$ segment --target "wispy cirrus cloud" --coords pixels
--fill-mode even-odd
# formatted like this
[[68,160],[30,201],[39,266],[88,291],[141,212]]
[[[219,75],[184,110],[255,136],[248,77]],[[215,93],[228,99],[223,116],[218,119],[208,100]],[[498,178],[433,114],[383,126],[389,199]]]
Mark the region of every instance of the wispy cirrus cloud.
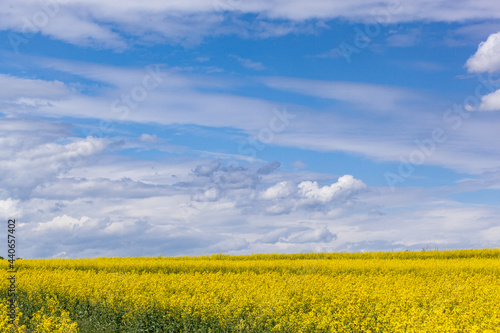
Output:
[[404,88],[358,82],[312,80],[280,77],[264,77],[261,81],[270,88],[279,90],[288,91],[298,94],[346,102],[366,110],[388,111],[392,110],[402,101],[407,101],[418,98],[418,93],[410,91]]
[[[190,44],[198,43],[208,36],[238,35],[245,37],[250,36],[264,38],[298,32],[309,32],[317,30],[314,25],[303,24],[307,21],[345,18],[355,22],[367,22],[375,16],[386,17],[389,11],[397,15],[390,15],[387,23],[410,22],[419,20],[443,22],[461,22],[466,20],[499,18],[497,4],[491,1],[479,2],[460,1],[453,5],[446,1],[421,1],[417,3],[406,0],[373,2],[366,0],[359,0],[347,3],[342,3],[320,0],[307,4],[298,0],[290,1],[243,1],[235,5],[229,5],[222,1],[170,1],[141,3],[137,1],[85,1],[81,0],[67,1],[59,0],[48,3],[40,3],[34,0],[24,1],[7,0],[4,4],[4,9],[0,15],[0,29],[9,29],[19,35],[10,37],[17,50],[30,39],[33,33],[39,33],[52,38],[77,45],[123,50],[135,43],[149,44],[163,42]],[[252,15],[255,19],[249,22],[241,17],[247,15]]]
[[[467,118],[467,126],[454,130],[455,122],[452,116],[444,117],[446,109],[436,110],[431,100],[428,105],[416,106],[424,96],[418,91],[400,87],[359,82],[316,80],[280,77],[261,77],[250,80],[250,84],[260,84],[272,91],[276,90],[338,102],[325,110],[319,110],[295,104],[293,114],[301,121],[293,121],[273,139],[272,145],[302,148],[318,151],[340,151],[359,154],[377,160],[396,161],[416,148],[415,139],[424,140],[435,127],[443,128],[449,134],[449,139],[438,147],[440,152],[429,157],[425,163],[475,173],[496,167],[496,162],[490,158],[490,153],[497,150],[487,134],[495,131],[495,122]],[[53,117],[74,117],[80,119],[95,119],[97,128],[100,120],[109,120],[118,124],[124,121],[143,124],[151,122],[164,125],[180,124],[213,127],[227,127],[242,131],[239,140],[248,135],[258,139],[259,130],[270,126],[277,104],[265,99],[244,96],[244,89],[249,83],[231,78],[196,75],[159,66],[163,81],[156,89],[149,91],[146,99],[132,107],[128,106],[126,96],[150,74],[146,68],[124,68],[51,59],[42,59],[40,65],[58,72],[69,73],[95,82],[104,87],[91,94],[74,88],[71,82],[26,79],[10,75],[0,76],[6,87],[3,91],[4,113],[13,116],[20,113]],[[380,123],[371,118],[361,119],[352,111],[385,116],[384,122]],[[29,86],[30,90],[22,90],[22,86]],[[435,118],[434,112],[438,113],[443,117]]]
[[249,59],[242,58],[238,56],[234,56],[233,54],[232,58],[236,59],[241,65],[247,68],[252,69],[258,71],[262,71],[266,69],[266,68],[263,64],[259,62],[255,62]]

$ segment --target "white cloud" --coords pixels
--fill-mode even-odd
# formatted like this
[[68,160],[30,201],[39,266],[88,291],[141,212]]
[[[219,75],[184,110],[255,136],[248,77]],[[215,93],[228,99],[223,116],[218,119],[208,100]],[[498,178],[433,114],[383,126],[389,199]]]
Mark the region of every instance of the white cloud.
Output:
[[289,243],[297,243],[301,244],[308,243],[327,243],[331,241],[337,237],[329,231],[327,227],[323,227],[323,228],[308,230],[292,234],[288,237],[285,241]]
[[[204,126],[243,128],[247,130],[257,131],[269,125],[270,120],[275,117],[273,110],[277,108],[277,104],[264,100],[220,92],[221,88],[229,90],[234,82],[173,72],[162,68],[157,74],[162,76],[161,83],[158,87],[149,91],[145,100],[127,105],[122,96],[131,96],[133,88],[141,86],[150,73],[146,69],[128,68],[117,68],[109,66],[43,59],[42,65],[59,71],[63,71],[101,83],[106,83],[112,86],[98,91],[93,97],[68,88],[70,84],[57,81],[30,80],[0,74],[0,82],[5,87],[0,94],[0,103],[6,105],[2,112],[14,116],[23,113],[53,117],[61,117],[92,118],[109,120],[115,122],[128,121],[148,123],[153,120],[160,124],[196,124]],[[237,106],[241,113],[233,112]],[[243,122],[241,115],[245,115]]]
[[346,102],[359,107],[366,111],[391,111],[395,109],[401,101],[406,100],[417,99],[417,94],[403,88],[358,82],[312,80],[280,77],[267,77],[262,79],[263,83],[269,87],[274,89],[293,92],[299,94]]
[[337,180],[339,181],[328,186],[319,187],[318,182],[305,181],[298,184],[299,192],[302,198],[309,202],[320,202],[324,203],[332,201],[334,199],[343,198],[366,188],[366,184],[350,175],[344,175]]
[[[0,205],[7,213],[21,216],[26,225],[26,254],[30,256],[64,255],[79,256],[112,255],[202,254],[211,251],[257,252],[268,251],[314,251],[320,242],[325,250],[361,249],[376,246],[386,249],[397,242],[398,247],[419,246],[427,241],[442,244],[471,244],[477,239],[495,243],[496,237],[485,238],[483,231],[492,229],[500,216],[499,209],[435,202],[438,193],[421,189],[402,189],[392,196],[382,191],[370,192],[362,181],[348,175],[339,178],[338,182],[323,187],[317,184],[332,176],[300,172],[294,173],[281,172],[277,161],[264,165],[259,161],[237,165],[226,163],[229,154],[217,161],[195,158],[189,160],[172,157],[161,161],[135,160],[119,154],[102,154],[108,145],[106,139],[74,138],[71,125],[38,119],[28,120],[18,118],[19,110],[31,110],[35,115],[57,107],[61,115],[80,114],[84,117],[102,117],[109,109],[109,101],[122,93],[121,78],[143,79],[141,71],[113,70],[93,70],[87,74],[96,80],[115,84],[120,88],[106,90],[103,96],[92,97],[79,95],[60,82],[25,79],[6,76],[2,98],[9,102],[11,95],[18,104],[0,120],[0,156],[4,162],[0,166]],[[415,148],[410,141],[429,127],[444,125],[417,121],[422,115],[404,117],[404,121],[387,117],[387,122],[377,126],[363,119],[296,107],[297,120],[276,136],[272,144],[330,151],[351,151],[379,159],[395,159]],[[225,94],[228,99],[211,109],[209,104],[190,105],[194,112],[186,114],[178,104],[184,100],[204,96],[207,100],[220,101],[219,94],[199,94],[189,77],[178,74],[168,87],[151,94],[151,102],[130,118],[144,122],[153,119],[170,124],[172,119],[204,125],[224,124],[252,133],[268,126],[273,113],[272,103],[256,100],[244,113],[234,114],[235,107],[247,101]],[[491,138],[497,136],[498,126],[494,121],[470,117],[461,129],[432,156],[427,162],[476,171],[498,166],[498,161],[490,156],[498,152],[498,145]],[[154,136],[144,135],[130,140],[152,143]],[[38,240],[37,230],[51,231],[43,242]],[[421,207],[403,212],[397,211],[411,206],[418,201]],[[67,163],[82,155],[81,163]],[[19,88],[23,83],[33,89],[24,91]],[[205,77],[205,86],[217,85]],[[178,90],[171,89],[177,82],[184,85]],[[67,110],[56,103],[60,100],[66,103]],[[180,90],[183,96],[177,100],[174,94]],[[91,112],[87,113],[88,106],[99,106]],[[45,94],[50,102],[42,103]],[[262,113],[261,106],[270,107]],[[368,91],[375,97],[377,90]]]
[[407,32],[405,32],[394,34],[388,37],[387,38],[386,40],[389,46],[398,47],[410,47],[415,45],[419,42],[420,34],[421,34],[419,30],[420,29],[412,29]]
[[39,223],[35,231],[38,232],[49,232],[70,231],[74,231],[82,226],[91,219],[88,217],[84,216],[78,219],[65,215],[62,216],[58,216],[51,220],[47,222]]
[[[492,154],[500,154],[500,146],[490,139],[497,136],[498,122],[494,115],[489,119],[470,116],[462,119],[451,106],[441,109],[429,108],[435,112],[434,117],[426,110],[420,108],[404,113],[393,113],[382,121],[371,121],[363,117],[353,117],[348,111],[340,110],[340,115],[336,115],[337,108],[328,113],[314,112],[314,116],[297,114],[298,121],[292,122],[286,132],[275,137],[274,143],[281,146],[290,147],[296,147],[323,152],[332,152],[339,151],[350,152],[364,156],[377,161],[393,161],[401,164],[401,158],[408,160],[410,154],[421,150],[415,141],[432,140],[432,131],[436,128],[442,128],[446,136],[445,140],[437,145],[432,153],[426,154],[424,164],[441,166],[450,169],[467,173],[480,174],[486,170],[498,167],[498,161],[491,158]],[[396,165],[394,172],[398,173]],[[426,114],[425,120],[422,114]]]
[[497,245],[500,241],[500,226],[495,226],[493,227],[483,231],[480,233],[481,235],[484,239],[485,240],[494,244],[497,243]]
[[[28,106],[34,106],[41,103],[46,104],[48,100],[57,99],[67,96],[70,92],[63,82],[57,81],[47,81],[35,79],[27,79],[4,74],[0,74],[0,85],[5,88],[0,90],[0,94],[1,102],[5,103],[8,102],[18,104],[24,104]],[[25,98],[27,94],[30,98]]]
[[327,186],[319,187],[317,181],[303,181],[296,185],[289,181],[282,181],[260,192],[259,198],[263,200],[261,203],[265,208],[266,212],[274,215],[289,214],[296,211],[312,211],[326,212],[332,209],[333,205],[339,205],[353,199],[355,195],[368,187],[360,180],[355,179],[350,175],[346,175],[339,178],[338,182]]
[[[370,0],[359,0],[348,2],[317,0],[306,2],[299,0],[266,0],[242,1],[233,5],[223,1],[201,1],[197,0],[175,1],[154,1],[142,2],[133,0],[123,1],[112,0],[106,1],[89,0],[59,1],[50,2],[56,6],[45,6],[34,0],[17,1],[13,0],[4,0],[0,17],[0,29],[10,29],[19,34],[15,43],[21,46],[30,40],[22,32],[39,32],[52,38],[79,45],[120,49],[126,48],[130,36],[138,38],[140,43],[161,43],[167,40],[174,43],[197,43],[207,36],[234,34],[264,38],[296,32],[314,32],[314,24],[306,25],[306,21],[341,18],[356,22],[365,22],[377,20],[383,24],[389,23],[422,21],[443,21],[447,22],[499,18],[500,6],[495,2],[488,1],[478,2],[460,2],[453,6],[446,0],[424,0],[417,3],[410,0],[393,1],[389,0],[375,2]],[[252,22],[241,20],[239,16],[248,15],[257,16]]]
[[278,228],[274,230],[273,230],[257,240],[258,243],[273,244],[280,242],[289,235],[291,231],[287,228]]
[[220,196],[219,190],[216,189],[218,188],[211,188],[206,190],[202,193],[203,194],[193,196],[195,197],[192,198],[197,201],[216,201]]
[[0,123],[0,157],[6,161],[0,164],[0,172],[3,176],[0,180],[0,188],[9,192],[9,197],[18,198],[28,198],[36,187],[52,182],[60,175],[66,172],[74,167],[87,164],[107,147],[107,140],[90,137],[84,139],[71,137],[68,124],[54,123],[41,120],[37,121],[25,121],[14,118],[1,118]]
[[[398,189],[395,194],[386,189],[365,190],[364,183],[346,174],[332,185],[318,186],[318,180],[298,182],[296,177],[315,179],[306,173],[291,174],[277,170],[253,181],[257,181],[256,188],[264,188],[261,193],[274,188],[278,194],[285,183],[308,185],[300,187],[296,186],[277,196],[273,192],[269,199],[263,199],[249,186],[233,186],[231,174],[237,174],[239,179],[252,178],[261,165],[249,165],[244,169],[228,167],[222,159],[202,175],[187,172],[201,165],[211,165],[205,161],[193,161],[190,165],[182,160],[138,162],[123,157],[105,158],[98,164],[87,164],[69,170],[62,178],[49,178],[31,194],[30,198],[21,200],[7,199],[0,202],[4,206],[15,212],[23,223],[22,229],[24,242],[22,257],[49,257],[65,252],[67,257],[81,257],[111,255],[189,255],[219,252],[243,253],[262,252],[293,252],[321,250],[326,251],[421,248],[433,244],[439,244],[440,248],[457,244],[463,247],[471,244],[477,239],[484,244],[494,244],[496,237],[485,238],[483,231],[494,227],[500,212],[497,208],[461,205],[437,198],[438,191],[430,189]],[[274,205],[281,207],[288,205],[291,209],[266,213]],[[196,201],[196,192],[204,195],[204,201]],[[177,183],[170,184],[173,173],[177,175]],[[44,231],[43,241],[39,236],[40,231]],[[157,172],[163,175],[155,178]],[[125,174],[130,178],[121,179]]]
[[262,71],[266,69],[266,68],[263,64],[259,62],[255,62],[249,59],[242,58],[238,56],[231,56],[234,58],[243,66],[247,68],[252,69],[258,71]]
[[337,238],[336,235],[330,232],[326,226],[312,227],[314,228],[308,227],[280,228],[273,230],[257,240],[256,243],[270,244],[287,243],[291,244],[324,243],[328,243]]
[[[294,105],[288,111],[295,116],[282,132],[275,134],[270,144],[322,151],[341,151],[359,154],[376,160],[397,161],[417,148],[413,142],[415,138],[430,138],[432,128],[439,127],[454,135],[439,147],[439,154],[431,154],[424,163],[442,166],[456,170],[476,173],[498,165],[490,156],[491,152],[499,149],[486,134],[496,130],[495,122],[469,117],[459,131],[454,130],[455,123],[431,116],[446,110],[425,109],[414,102],[420,94],[396,87],[352,82],[324,81],[277,77],[258,79],[271,88],[344,102],[335,104],[325,112]],[[276,109],[282,107],[269,101],[241,96],[234,92],[234,87],[245,87],[245,82],[206,76],[195,76],[163,68],[165,76],[161,85],[155,90],[148,92],[148,97],[135,108],[129,108],[128,113],[115,112],[111,104],[140,83],[148,72],[143,68],[120,68],[91,64],[42,59],[43,66],[87,78],[98,83],[110,84],[106,89],[101,89],[91,96],[83,94],[69,88],[72,84],[55,81],[32,80],[7,76],[1,77],[6,85],[3,91],[4,114],[14,118],[21,113],[38,116],[92,118],[110,120],[116,125],[124,121],[148,123],[153,120],[159,124],[191,124],[212,127],[227,127],[242,130],[242,135],[249,135],[256,139],[262,129],[269,128]],[[382,112],[387,116],[382,123],[369,118],[361,118],[355,113],[358,109],[362,112]],[[494,95],[486,98],[482,110],[494,109]],[[97,120],[89,135],[103,136]],[[134,147],[141,145],[146,150],[145,141],[136,140]],[[163,147],[165,151],[179,149],[174,147]],[[20,88],[24,85],[31,88],[24,90]],[[478,129],[472,132],[468,128]]]
[[158,142],[158,139],[156,135],[152,135],[144,133],[139,137],[139,140],[148,143],[153,143]]
[[500,31],[489,36],[486,41],[479,44],[478,49],[475,54],[468,59],[466,63],[466,66],[469,72],[479,73],[484,72],[494,73],[500,71]]
[[20,212],[18,207],[19,201],[20,200],[13,200],[12,198],[8,198],[5,200],[0,200],[0,218],[3,220],[11,219],[15,219],[19,214]]
[[209,247],[209,249],[208,249],[210,253],[222,253],[220,252],[229,253],[235,251],[247,249],[250,244],[245,238],[239,237],[226,237],[225,239]]
[[217,171],[220,167],[222,162],[218,161],[212,161],[211,163],[197,166],[193,171],[197,176],[204,177],[208,177],[213,175],[215,171]]
[[[145,69],[123,68],[45,59],[41,59],[42,65],[100,82],[111,84],[110,88],[101,91],[95,96],[87,96],[68,88],[70,84],[54,81],[33,80],[37,85],[26,91],[14,89],[10,92],[8,87],[34,83],[24,79],[6,76],[5,95],[5,101],[9,101],[9,96],[17,96],[15,100],[36,101],[32,103],[7,104],[4,113],[14,116],[21,112],[39,115],[109,119],[117,123],[123,120],[145,123],[153,119],[160,124],[192,124],[204,126],[229,127],[240,129],[256,138],[261,130],[269,127],[277,105],[264,100],[239,96],[233,92],[225,94],[221,93],[221,89],[231,90],[234,86],[244,86],[243,82],[206,76],[195,76],[163,68],[164,80],[156,90],[149,92],[147,99],[140,103],[141,113],[131,107],[124,120],[122,113],[113,112],[111,103],[132,88],[135,83],[140,84],[147,73]],[[349,82],[323,81],[276,77],[262,79],[264,83],[272,88],[324,98],[337,99],[346,103],[336,103],[331,112],[326,113],[294,105],[290,112],[296,116],[284,130],[274,137],[271,144],[323,151],[345,151],[359,154],[379,160],[399,161],[400,156],[406,156],[416,148],[413,142],[414,138],[421,137],[432,128],[445,126],[447,131],[455,124],[431,117],[434,113],[412,105],[418,93],[395,87]],[[495,128],[495,122],[484,122],[480,119],[467,118],[467,125],[456,131],[452,127],[453,137],[439,147],[440,152],[427,157],[426,163],[468,172],[482,172],[484,168],[496,167],[495,162],[484,152],[497,150],[499,146],[493,145],[487,134]],[[354,106],[365,112],[382,112],[389,116],[383,123],[377,123],[375,127],[373,121],[350,115]],[[49,94],[48,103],[41,103],[42,95],[52,88],[55,93]],[[484,103],[483,110],[493,108]],[[467,128],[478,128],[472,134]],[[237,107],[242,113],[233,112]],[[100,125],[96,121],[95,130]],[[425,111],[429,116],[424,117]]]
[[307,164],[306,164],[300,160],[298,160],[294,162],[293,161],[292,165],[297,168],[302,169],[306,168],[307,166]]
[[294,191],[293,185],[289,182],[285,181],[283,181],[266,189],[265,191],[261,192],[261,196],[263,199],[272,200],[272,199],[285,198],[291,195]]
[[495,111],[500,110],[500,89],[492,93],[486,95],[481,98],[481,103],[478,109],[480,111]]

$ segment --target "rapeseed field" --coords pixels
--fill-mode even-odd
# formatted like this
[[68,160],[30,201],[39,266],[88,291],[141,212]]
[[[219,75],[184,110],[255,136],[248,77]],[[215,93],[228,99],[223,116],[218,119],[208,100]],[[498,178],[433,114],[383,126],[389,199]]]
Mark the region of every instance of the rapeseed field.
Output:
[[0,303],[0,332],[250,332],[483,332],[487,333],[500,332],[500,249],[480,250],[358,253],[320,253],[285,255],[267,254],[240,256],[217,255],[198,257],[160,257],[16,260],[16,320],[10,322],[8,306],[9,273],[7,260],[1,260],[2,269]]

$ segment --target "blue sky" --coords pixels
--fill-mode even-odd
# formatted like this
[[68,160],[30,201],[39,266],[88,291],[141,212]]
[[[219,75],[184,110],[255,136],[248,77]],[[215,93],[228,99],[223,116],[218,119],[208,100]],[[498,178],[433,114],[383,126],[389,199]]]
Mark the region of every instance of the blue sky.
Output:
[[500,4],[494,1],[369,1],[227,0],[187,1],[7,0],[1,3],[0,20],[0,216],[18,220],[19,256],[26,258],[167,255],[197,255],[221,252],[228,253],[405,250],[498,247],[500,243],[500,149],[498,144],[500,119]]

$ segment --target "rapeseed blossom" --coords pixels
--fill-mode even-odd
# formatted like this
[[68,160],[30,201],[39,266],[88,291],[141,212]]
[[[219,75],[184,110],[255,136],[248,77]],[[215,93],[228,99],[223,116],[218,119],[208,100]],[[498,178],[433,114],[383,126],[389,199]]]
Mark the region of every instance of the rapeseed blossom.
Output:
[[5,269],[1,278],[0,329],[4,332],[112,332],[379,332],[500,332],[500,249],[486,250],[434,251],[359,254],[337,253],[282,255],[275,254],[242,256],[168,257],[25,260],[17,262],[18,316],[14,325],[9,324],[6,305],[7,273]]

